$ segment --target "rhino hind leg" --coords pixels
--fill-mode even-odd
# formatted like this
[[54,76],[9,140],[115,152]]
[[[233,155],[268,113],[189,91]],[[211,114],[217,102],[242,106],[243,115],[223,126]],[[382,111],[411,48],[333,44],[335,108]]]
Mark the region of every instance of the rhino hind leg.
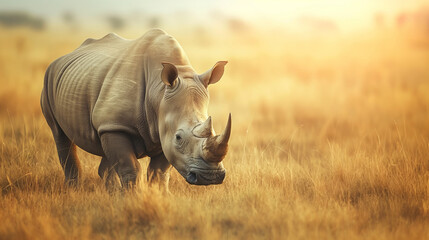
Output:
[[76,145],[69,139],[64,135],[55,137],[55,140],[61,165],[65,174],[65,181],[67,185],[73,186],[77,186],[79,181],[80,171],[81,173],[81,167],[76,151]]
[[147,179],[150,186],[155,186],[159,188],[160,190],[168,193],[169,191],[168,187],[170,176],[171,165],[165,157],[163,153],[159,155],[154,157],[151,157],[149,165],[147,171]]
[[115,170],[118,175],[123,188],[134,188],[137,182],[139,174],[141,169],[140,164],[137,160],[133,144],[128,135],[124,133],[118,132],[105,132],[100,137],[104,154],[108,163],[109,164],[114,166]]
[[56,126],[51,126],[52,131],[56,145],[60,163],[65,175],[65,183],[70,186],[76,186],[78,185],[81,169],[80,163],[76,151],[76,145],[69,139],[58,125]]
[[118,174],[116,173],[114,164],[111,164],[106,157],[102,157],[98,170],[98,174],[100,177],[104,182],[107,190],[112,191],[119,189],[120,185],[120,180],[119,182]]
[[56,145],[60,163],[65,175],[65,183],[70,186],[77,186],[81,170],[80,162],[76,153],[76,146],[66,135],[58,124],[54,118],[51,110],[47,103],[46,96],[43,90],[41,101],[42,111],[48,124],[51,129]]

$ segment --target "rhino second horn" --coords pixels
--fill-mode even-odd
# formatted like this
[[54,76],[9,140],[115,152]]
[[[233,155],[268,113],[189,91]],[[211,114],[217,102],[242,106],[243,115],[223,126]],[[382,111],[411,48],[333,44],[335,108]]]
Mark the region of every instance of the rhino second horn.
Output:
[[221,162],[224,158],[227,152],[228,148],[228,141],[230,136],[231,130],[231,114],[229,114],[228,122],[226,127],[224,131],[221,135],[213,136],[208,137],[204,144],[203,149],[203,156],[204,160],[211,162]]
[[211,117],[210,115],[207,120],[201,124],[196,126],[192,132],[195,136],[202,137],[208,137],[213,135],[213,129]]

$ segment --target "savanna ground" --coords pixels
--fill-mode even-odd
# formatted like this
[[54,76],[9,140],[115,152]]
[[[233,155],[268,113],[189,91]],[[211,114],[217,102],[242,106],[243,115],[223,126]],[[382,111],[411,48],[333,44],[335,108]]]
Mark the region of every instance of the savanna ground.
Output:
[[[241,30],[237,33],[226,31],[216,34],[206,31],[169,31],[181,43],[197,71],[203,72],[219,60],[229,60],[224,77],[219,83],[210,87],[211,99],[209,114],[213,116],[215,129],[220,132],[230,111],[233,115],[233,129],[228,156],[223,163],[228,171],[224,184],[215,186],[189,186],[173,168],[170,186],[172,196],[166,196],[146,186],[145,174],[135,194],[108,193],[97,173],[99,158],[80,151],[79,155],[83,166],[82,184],[77,190],[63,187],[63,175],[50,131],[40,111],[39,99],[44,73],[49,63],[56,58],[73,50],[87,37],[102,37],[106,32],[86,32],[71,34],[68,30],[36,31],[21,29],[0,29],[0,36],[0,239],[286,239],[429,239],[429,44],[418,37],[396,31],[384,30],[345,34],[311,36],[278,32]],[[146,30],[121,33],[125,38],[136,38]],[[144,174],[149,159],[140,159]]]

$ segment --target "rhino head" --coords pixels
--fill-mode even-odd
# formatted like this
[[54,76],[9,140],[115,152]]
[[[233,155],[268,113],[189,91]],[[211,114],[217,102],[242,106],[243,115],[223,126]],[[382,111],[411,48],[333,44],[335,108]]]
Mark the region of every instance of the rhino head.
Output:
[[165,85],[165,92],[160,104],[158,123],[162,148],[167,159],[190,184],[200,185],[219,184],[223,182],[226,172],[221,161],[224,159],[228,149],[228,142],[231,131],[231,113],[229,116],[227,124],[225,129],[221,135],[216,135],[213,129],[211,117],[207,114],[209,99],[207,88],[209,84],[213,84],[219,81],[223,74],[226,61],[222,61],[215,64],[213,68],[200,75],[195,74],[193,70],[188,67],[178,66],[168,63],[163,63],[163,69],[161,73],[161,78]]

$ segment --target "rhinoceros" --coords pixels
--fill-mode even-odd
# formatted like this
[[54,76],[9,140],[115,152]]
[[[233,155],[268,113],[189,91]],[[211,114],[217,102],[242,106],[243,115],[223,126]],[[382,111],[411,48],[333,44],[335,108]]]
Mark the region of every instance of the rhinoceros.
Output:
[[168,190],[171,165],[186,179],[189,184],[200,185],[219,184],[223,182],[226,171],[222,162],[227,152],[231,129],[231,113],[223,133],[216,135],[213,129],[211,117],[207,114],[209,100],[208,85],[216,83],[221,79],[227,61],[219,61],[210,70],[198,75],[191,65],[184,51],[175,38],[160,29],[152,29],[139,38],[130,41],[112,33],[98,39],[87,39],[74,51],[59,58],[50,64],[46,72],[41,97],[41,106],[43,114],[53,134],[60,162],[65,175],[65,182],[72,185],[77,185],[81,174],[80,164],[76,151],[76,146],[92,154],[101,156],[101,162],[98,169],[99,176],[106,179],[106,184],[114,182],[126,189],[135,186],[141,168],[137,159],[148,156],[150,160],[147,172],[148,184],[158,183],[160,187]]

